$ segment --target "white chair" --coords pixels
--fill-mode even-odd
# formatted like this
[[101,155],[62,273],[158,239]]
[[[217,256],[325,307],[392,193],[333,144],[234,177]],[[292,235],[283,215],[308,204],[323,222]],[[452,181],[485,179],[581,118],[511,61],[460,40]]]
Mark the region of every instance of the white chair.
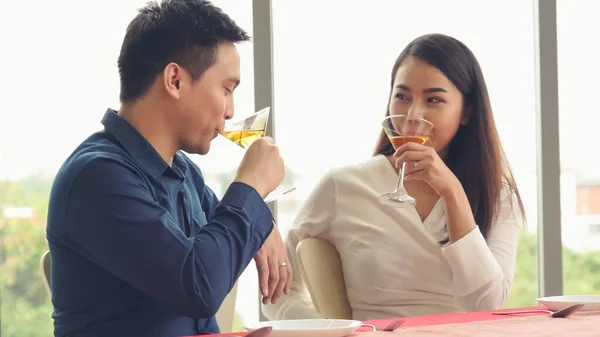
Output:
[[42,277],[42,280],[44,284],[48,294],[51,297],[50,273],[51,262],[50,257],[50,252],[46,251],[42,256],[40,261],[40,265]]
[[228,333],[232,331],[234,318],[235,314],[235,306],[237,294],[238,282],[236,282],[230,292],[226,297],[215,316],[221,331],[221,333]]
[[331,319],[352,319],[352,310],[349,303],[346,290],[341,261],[339,254],[335,247],[327,240],[312,238],[301,240],[297,247],[296,252],[298,268],[302,278],[308,290],[315,308],[318,312]]

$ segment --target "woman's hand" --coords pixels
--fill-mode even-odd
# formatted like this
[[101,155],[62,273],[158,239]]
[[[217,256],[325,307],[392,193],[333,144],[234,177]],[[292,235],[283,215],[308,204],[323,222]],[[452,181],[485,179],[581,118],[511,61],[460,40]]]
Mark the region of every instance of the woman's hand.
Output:
[[404,174],[405,174],[404,181],[414,181],[419,180],[428,183],[442,199],[453,194],[461,185],[459,181],[453,173],[445,164],[434,149],[431,147],[416,143],[410,142],[403,145],[397,149],[393,156],[395,160],[395,166],[401,169],[403,163],[406,163]]
[[423,145],[415,143],[407,143],[398,148],[394,155],[395,163],[396,167],[402,167],[403,162],[406,162],[405,171],[405,181],[418,180],[428,183],[443,200],[446,208],[446,218],[450,244],[454,243],[462,238],[474,229],[476,225],[468,199],[460,182],[449,168],[445,164],[433,148]]

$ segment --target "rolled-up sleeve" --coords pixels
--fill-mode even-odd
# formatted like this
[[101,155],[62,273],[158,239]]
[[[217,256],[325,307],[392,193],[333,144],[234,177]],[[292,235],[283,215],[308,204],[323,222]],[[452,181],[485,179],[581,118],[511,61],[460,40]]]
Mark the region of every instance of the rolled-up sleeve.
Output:
[[251,187],[242,183],[232,183],[221,202],[216,205],[207,224],[193,237],[187,237],[167,210],[156,201],[144,180],[134,169],[116,160],[101,158],[88,162],[77,175],[70,189],[66,214],[66,237],[80,254],[157,301],[169,304],[182,315],[199,318],[206,318],[214,315],[236,280],[249,263],[273,228],[272,214],[258,193]]

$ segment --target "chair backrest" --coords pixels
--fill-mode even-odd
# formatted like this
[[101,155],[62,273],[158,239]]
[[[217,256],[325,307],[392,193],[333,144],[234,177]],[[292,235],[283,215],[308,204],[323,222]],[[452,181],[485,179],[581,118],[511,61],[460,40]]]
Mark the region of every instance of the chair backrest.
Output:
[[352,311],[348,300],[340,256],[337,250],[331,243],[326,240],[313,238],[309,238],[301,241],[297,246],[296,253],[299,269],[303,280],[308,290],[315,308],[318,312],[331,319],[352,319]]
[[42,255],[40,262],[40,266],[41,270],[42,280],[44,284],[48,294],[51,298],[51,287],[50,280],[51,260],[50,253],[51,252],[47,251]]
[[[216,319],[222,333],[226,333],[231,332],[233,324],[238,283],[236,282],[233,288],[227,296],[216,314]],[[50,252],[46,251],[42,256],[40,261],[40,265],[42,277],[42,280],[49,295],[51,296],[51,288],[50,279],[51,261]]]
[[235,306],[237,294],[238,282],[236,282],[230,292],[226,297],[215,316],[220,329],[221,333],[227,333],[232,332],[235,313]]

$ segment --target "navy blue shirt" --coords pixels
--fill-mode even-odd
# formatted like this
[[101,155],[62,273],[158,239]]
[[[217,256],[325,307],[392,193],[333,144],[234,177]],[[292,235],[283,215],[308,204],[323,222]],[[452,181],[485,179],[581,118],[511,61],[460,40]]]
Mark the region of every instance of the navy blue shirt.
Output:
[[110,108],[102,119],[105,129],[92,135],[80,145],[61,167],[55,179],[50,196],[47,233],[51,257],[51,281],[55,336],[169,337],[219,332],[214,315],[240,275],[255,255],[273,228],[272,214],[257,191],[244,183],[232,183],[220,202],[206,185],[199,168],[182,153],[176,153],[170,167],[139,132]]

